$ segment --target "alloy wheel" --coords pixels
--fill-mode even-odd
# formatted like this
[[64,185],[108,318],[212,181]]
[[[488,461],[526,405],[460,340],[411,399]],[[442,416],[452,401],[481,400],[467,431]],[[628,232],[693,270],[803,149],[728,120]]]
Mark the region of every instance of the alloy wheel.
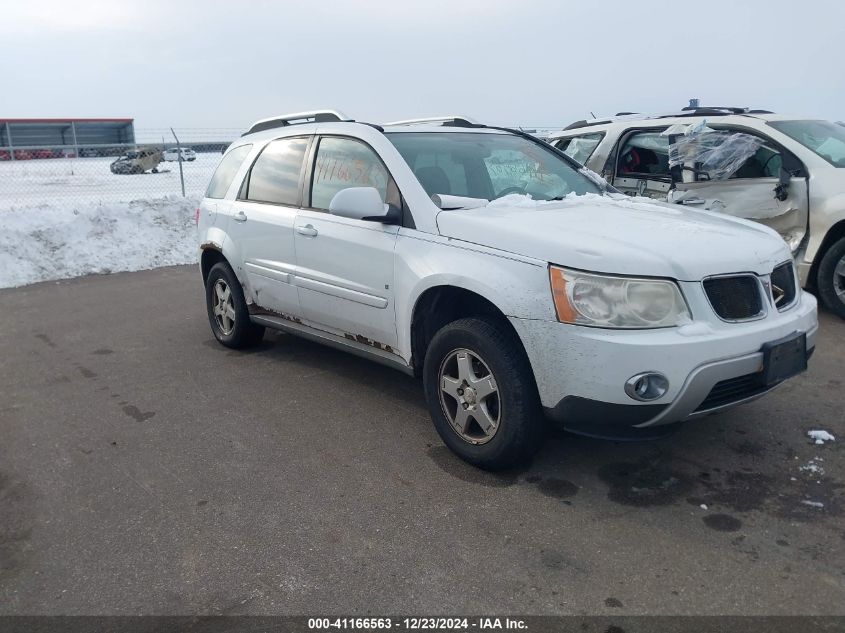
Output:
[[227,336],[232,333],[235,323],[235,309],[232,294],[230,288],[224,279],[218,279],[215,283],[213,288],[212,305],[212,310],[218,327],[223,334]]
[[833,275],[833,284],[834,290],[839,300],[845,303],[845,256],[843,256],[836,265]]
[[439,394],[441,406],[452,428],[463,440],[476,445],[489,442],[495,435],[499,428],[501,419],[501,400],[495,378],[487,363],[475,352],[465,349],[456,349],[449,353],[441,364],[439,371]]

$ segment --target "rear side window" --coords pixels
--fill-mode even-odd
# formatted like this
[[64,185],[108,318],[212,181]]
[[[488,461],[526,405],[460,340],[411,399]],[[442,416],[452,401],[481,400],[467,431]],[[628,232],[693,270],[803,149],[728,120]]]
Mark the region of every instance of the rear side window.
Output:
[[246,200],[294,206],[299,204],[299,188],[300,176],[308,141],[306,137],[279,139],[269,143],[261,153],[254,164],[248,177],[246,192]]
[[620,152],[617,167],[617,176],[626,177],[633,175],[669,179],[670,175],[669,164],[669,137],[658,132],[639,132],[631,135],[626,139]]
[[557,147],[569,156],[578,162],[584,164],[591,156],[600,142],[604,135],[603,133],[592,133],[587,135],[565,138],[557,142]]
[[[213,175],[205,195],[208,198],[223,199],[238,170],[252,148],[252,144],[246,144],[238,147],[232,150],[224,156]],[[176,149],[171,149],[170,152],[176,153]]]

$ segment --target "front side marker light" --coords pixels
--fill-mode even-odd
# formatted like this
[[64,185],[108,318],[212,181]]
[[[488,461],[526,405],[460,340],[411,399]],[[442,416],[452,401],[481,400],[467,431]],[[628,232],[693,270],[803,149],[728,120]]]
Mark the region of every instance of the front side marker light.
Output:
[[567,295],[567,282],[563,270],[555,267],[551,267],[550,271],[552,292],[558,320],[565,323],[575,323],[577,318],[577,313],[571,304]]

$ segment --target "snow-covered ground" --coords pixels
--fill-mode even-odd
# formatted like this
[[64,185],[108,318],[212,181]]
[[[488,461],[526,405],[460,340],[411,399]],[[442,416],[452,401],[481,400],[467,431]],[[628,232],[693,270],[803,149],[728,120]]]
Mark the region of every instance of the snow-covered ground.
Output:
[[[181,189],[178,162],[162,162],[159,166],[159,173],[149,173],[129,175],[116,175],[111,173],[109,167],[114,158],[67,158],[17,161],[0,161],[0,210],[47,204],[114,202],[140,199],[158,198],[171,195],[181,195]],[[196,161],[183,162],[186,195],[201,196],[207,186],[213,172],[221,157],[220,153],[199,153]]]
[[197,256],[195,209],[220,158],[220,154],[199,154],[195,162],[183,163],[187,197],[182,197],[177,163],[161,163],[159,174],[113,175],[109,170],[110,158],[30,160],[0,163],[0,288],[24,285],[40,281],[61,279],[89,274],[148,269],[161,266],[195,263]]

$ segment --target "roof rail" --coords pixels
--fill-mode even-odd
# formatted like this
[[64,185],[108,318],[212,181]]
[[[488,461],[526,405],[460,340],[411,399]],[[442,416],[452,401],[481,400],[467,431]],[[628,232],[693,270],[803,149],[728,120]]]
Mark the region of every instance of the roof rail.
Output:
[[699,106],[695,107],[687,106],[680,109],[684,112],[692,111],[693,112],[698,112],[702,111],[706,112],[721,111],[726,111],[735,114],[743,114],[749,111],[749,107],[735,107],[713,106]]
[[255,122],[243,135],[275,128],[299,124],[326,122],[353,121],[341,112],[334,110],[318,110],[287,114],[266,118]]
[[428,123],[439,123],[468,126],[478,125],[478,122],[470,117],[459,115],[452,116],[432,117],[395,121],[383,124],[386,126],[423,124]]

